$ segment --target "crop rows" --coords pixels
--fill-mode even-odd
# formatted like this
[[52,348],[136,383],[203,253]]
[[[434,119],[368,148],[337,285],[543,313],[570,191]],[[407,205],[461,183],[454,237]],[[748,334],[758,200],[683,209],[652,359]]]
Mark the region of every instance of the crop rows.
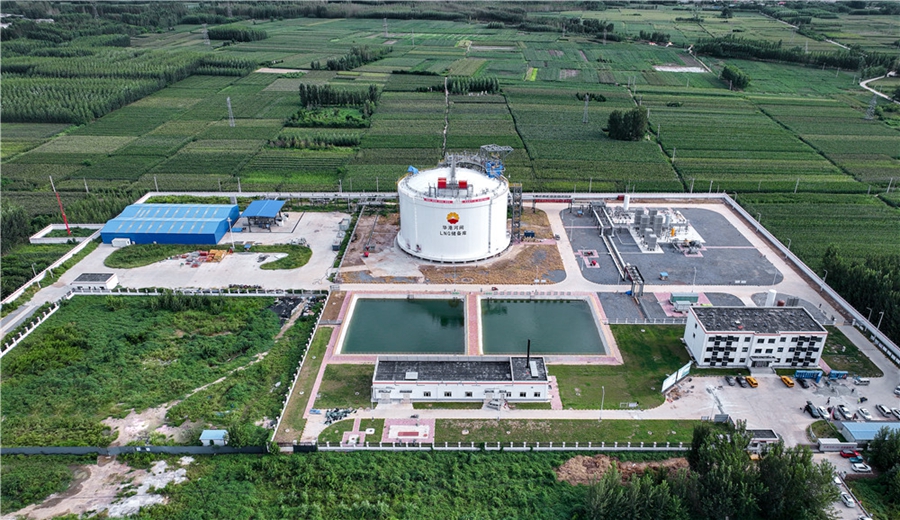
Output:
[[263,150],[249,161],[242,169],[239,176],[249,173],[276,172],[316,172],[335,173],[352,157],[351,153],[342,151],[284,150]]
[[143,107],[129,105],[73,131],[71,135],[127,136],[139,136],[151,131],[181,114],[182,110],[173,108]]
[[150,173],[161,174],[210,174],[229,175],[237,169],[247,158],[247,152],[232,153],[221,151],[199,152],[194,153],[181,151],[174,156],[154,168]]

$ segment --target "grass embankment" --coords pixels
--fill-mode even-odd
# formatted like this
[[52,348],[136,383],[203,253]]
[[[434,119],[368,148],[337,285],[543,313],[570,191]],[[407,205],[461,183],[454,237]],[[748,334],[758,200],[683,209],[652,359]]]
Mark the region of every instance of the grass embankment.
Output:
[[616,420],[527,420],[439,419],[436,421],[435,442],[474,442],[478,443],[487,442],[569,443],[605,442],[609,444],[616,442],[623,444],[629,442],[633,444],[642,442],[649,443],[681,442],[690,443],[693,429],[700,422],[696,420],[644,420],[638,421]]
[[333,408],[365,408],[371,406],[371,391],[374,365],[343,364],[345,365],[329,364],[326,368],[315,402],[316,408],[324,409]]
[[[107,267],[114,268],[134,268],[146,266],[176,256],[200,250],[206,251],[218,248],[227,248],[227,245],[217,246],[201,245],[157,244],[137,244],[118,249],[108,256],[104,262]],[[287,256],[278,260],[259,265],[261,269],[268,270],[294,269],[304,266],[310,259],[312,252],[308,247],[296,245],[280,244],[276,245],[254,245],[251,249],[251,253],[286,253]]]
[[888,487],[893,485],[888,477],[888,474],[883,474],[875,478],[869,477],[850,479],[845,481],[872,518],[883,519],[896,519],[900,518],[900,503],[895,503],[889,502],[886,498],[889,494],[890,488]]
[[306,424],[306,420],[303,416],[312,393],[312,389],[334,329],[330,327],[323,327],[318,330],[315,335],[302,367],[292,394],[283,414],[284,414],[280,427],[275,438],[276,442],[291,442],[299,439]]
[[664,378],[685,364],[690,358],[680,339],[684,330],[683,326],[612,325],[612,330],[625,364],[618,366],[577,365],[551,365],[548,372],[557,378],[564,408],[583,409],[600,409],[603,392],[605,387],[604,407],[608,409],[618,409],[621,403],[637,402],[640,408],[650,408],[663,404],[664,398],[660,391]]
[[845,441],[844,437],[838,431],[835,426],[831,422],[824,420],[817,420],[811,424],[810,428],[817,439],[826,438],[838,438],[841,442]]
[[829,333],[822,356],[823,360],[834,370],[847,371],[851,377],[857,375],[863,377],[881,377],[885,374],[836,327],[827,327]]
[[[338,443],[342,441],[344,432],[351,431],[354,423],[354,419],[346,419],[332,424],[321,433],[318,438],[319,443],[331,442],[332,443]],[[384,427],[384,419],[361,419],[358,431],[365,432],[366,429],[371,428],[376,431],[372,434],[366,434],[364,442],[377,443],[381,441]]]

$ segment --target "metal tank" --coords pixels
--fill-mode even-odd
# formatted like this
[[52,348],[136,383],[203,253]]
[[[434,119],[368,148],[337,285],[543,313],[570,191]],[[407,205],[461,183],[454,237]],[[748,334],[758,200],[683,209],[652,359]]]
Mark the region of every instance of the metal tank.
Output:
[[507,223],[509,187],[507,179],[501,175],[494,162],[486,161],[479,165],[476,157],[448,157],[449,165],[422,171],[410,167],[409,173],[398,182],[400,229],[397,239],[399,247],[410,254],[428,260],[443,262],[467,262],[491,257],[505,250],[511,244]]

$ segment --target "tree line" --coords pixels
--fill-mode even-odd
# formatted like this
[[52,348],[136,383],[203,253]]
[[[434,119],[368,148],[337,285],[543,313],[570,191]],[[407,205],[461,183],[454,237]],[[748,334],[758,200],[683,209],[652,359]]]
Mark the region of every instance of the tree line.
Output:
[[880,70],[896,68],[898,57],[886,53],[872,52],[864,53],[858,48],[836,52],[821,51],[806,53],[799,47],[785,48],[781,41],[775,42],[747,39],[729,35],[724,37],[699,39],[694,48],[697,53],[722,58],[753,59],[779,61],[853,70],[860,70],[864,73],[874,74]]
[[475,78],[469,77],[451,76],[448,80],[447,88],[451,94],[459,95],[463,94],[483,92],[489,94],[497,94],[500,90],[499,80],[495,77],[481,77]]
[[370,49],[366,46],[361,47],[353,46],[349,53],[342,57],[337,59],[328,59],[324,67],[320,61],[313,61],[310,67],[314,70],[325,70],[342,71],[351,70],[356,68],[378,60],[382,58],[391,52],[392,48],[384,48],[376,50]]
[[299,87],[299,93],[302,107],[311,108],[316,108],[324,106],[361,106],[367,103],[376,104],[380,96],[380,91],[376,85],[369,85],[366,90],[349,90],[336,88],[330,85],[322,85],[301,83]]
[[223,40],[239,42],[248,42],[266,39],[268,36],[265,31],[237,25],[227,25],[223,26],[213,27],[208,29],[208,35],[211,40]]
[[720,75],[722,80],[729,82],[730,88],[742,90],[748,86],[751,78],[737,67],[732,65],[726,65]]
[[608,119],[607,131],[610,138],[617,140],[635,141],[643,139],[647,132],[648,128],[648,118],[645,108],[637,107],[627,111],[615,110],[611,113]]
[[323,149],[335,147],[351,147],[358,146],[361,140],[359,134],[318,134],[304,137],[287,135],[282,134],[275,138],[267,141],[267,146],[274,148],[301,149]]
[[[874,314],[872,318],[876,325],[881,320],[881,330],[895,342],[900,342],[900,254],[890,255],[849,254],[839,251],[835,246],[829,246],[823,256],[822,268],[828,271],[828,284],[845,298],[857,309],[872,308]],[[880,317],[880,312],[884,312],[884,317]]]

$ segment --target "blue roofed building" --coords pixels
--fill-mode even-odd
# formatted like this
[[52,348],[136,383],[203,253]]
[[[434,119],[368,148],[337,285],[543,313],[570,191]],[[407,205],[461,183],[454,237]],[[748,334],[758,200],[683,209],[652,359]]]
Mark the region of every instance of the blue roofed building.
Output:
[[128,239],[135,244],[201,244],[216,245],[228,231],[229,226],[236,223],[240,215],[238,205],[196,204],[134,204],[125,208],[121,214],[106,223],[101,232],[102,241],[107,244],[112,243],[113,239]]
[[848,441],[855,442],[863,445],[873,440],[880,429],[885,427],[891,430],[900,430],[900,421],[884,421],[856,422],[846,421],[841,423],[839,431]]
[[251,203],[240,216],[246,219],[248,228],[252,229],[253,225],[271,231],[271,227],[283,218],[281,211],[285,203],[284,201],[272,200],[258,200]]

